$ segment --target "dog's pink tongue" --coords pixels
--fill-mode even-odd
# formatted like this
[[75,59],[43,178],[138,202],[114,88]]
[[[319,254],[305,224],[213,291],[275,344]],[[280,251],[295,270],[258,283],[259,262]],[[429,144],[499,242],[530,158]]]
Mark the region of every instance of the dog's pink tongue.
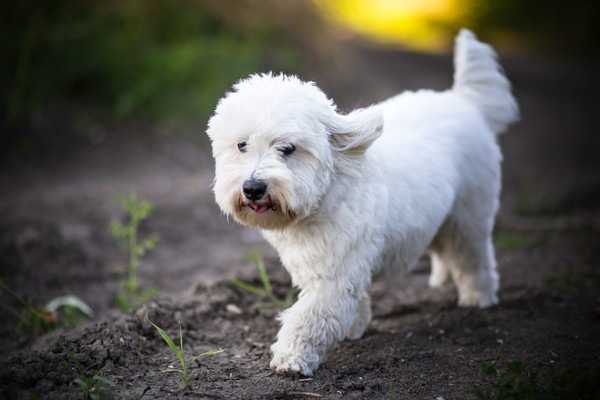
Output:
[[250,203],[249,206],[257,213],[263,213],[267,211],[268,210],[268,206],[266,205],[261,205],[254,203]]

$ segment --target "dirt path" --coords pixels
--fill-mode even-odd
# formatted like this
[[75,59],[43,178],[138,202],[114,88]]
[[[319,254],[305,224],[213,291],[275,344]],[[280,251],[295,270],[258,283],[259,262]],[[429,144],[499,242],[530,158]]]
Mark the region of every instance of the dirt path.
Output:
[[[281,295],[289,285],[275,255],[256,232],[238,226],[222,217],[211,196],[212,162],[202,131],[177,139],[157,132],[142,137],[135,126],[108,133],[99,126],[89,133],[90,142],[67,154],[54,152],[35,164],[14,159],[3,166],[0,176],[0,268],[13,289],[42,303],[61,294],[73,293],[91,304],[98,317],[77,330],[40,337],[10,335],[15,319],[2,311],[1,341],[0,398],[83,398],[70,383],[78,374],[56,341],[66,344],[90,371],[106,365],[105,376],[117,385],[102,387],[109,398],[337,398],[476,399],[475,388],[488,388],[502,378],[484,374],[482,365],[493,363],[503,372],[512,359],[523,362],[526,373],[539,372],[534,387],[559,386],[565,376],[580,383],[589,395],[598,394],[598,368],[600,364],[599,230],[600,160],[597,156],[599,123],[592,118],[600,103],[593,89],[600,86],[591,66],[550,64],[547,60],[515,59],[505,64],[522,107],[523,121],[500,140],[505,153],[503,207],[498,219],[497,252],[502,282],[501,305],[487,311],[457,309],[452,287],[436,292],[425,287],[429,264],[425,259],[410,277],[378,283],[373,289],[374,321],[361,341],[340,343],[312,379],[282,378],[268,370],[269,348],[277,330],[276,311],[225,280],[232,275],[256,280],[255,265],[243,258],[251,249],[260,249]],[[331,76],[307,72],[305,77],[316,80],[345,108],[368,104],[407,88],[445,88],[451,81],[450,59],[443,57],[355,49],[351,52],[353,72]],[[146,259],[139,273],[142,285],[161,287],[163,294],[140,309],[124,316],[115,311],[115,266],[119,261],[119,248],[108,232],[108,222],[121,216],[115,197],[132,192],[155,203],[155,211],[141,233],[159,232],[160,244]],[[182,321],[187,354],[220,348],[227,351],[194,363],[192,389],[181,390],[177,376],[160,372],[177,361],[163,341],[145,320],[145,315],[176,336],[178,319]]]

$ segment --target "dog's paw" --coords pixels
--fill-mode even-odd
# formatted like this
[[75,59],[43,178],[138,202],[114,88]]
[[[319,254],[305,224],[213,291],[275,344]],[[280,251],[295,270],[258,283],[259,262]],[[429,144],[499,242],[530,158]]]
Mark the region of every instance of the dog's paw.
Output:
[[312,376],[313,372],[317,369],[320,363],[321,359],[316,352],[312,351],[312,347],[307,342],[289,341],[281,340],[281,338],[271,346],[271,351],[273,355],[270,365],[277,373],[284,375],[295,375]]
[[451,281],[450,276],[446,274],[440,273],[435,273],[437,274],[432,273],[429,278],[428,280],[428,284],[430,288],[440,288],[450,283]]
[[461,295],[459,298],[458,305],[461,307],[472,307],[487,308],[496,305],[499,301],[497,295],[494,293],[490,293],[473,292]]
[[309,367],[308,363],[301,358],[296,356],[281,354],[275,354],[269,366],[279,374],[289,376],[301,375],[306,376],[312,376],[314,369]]

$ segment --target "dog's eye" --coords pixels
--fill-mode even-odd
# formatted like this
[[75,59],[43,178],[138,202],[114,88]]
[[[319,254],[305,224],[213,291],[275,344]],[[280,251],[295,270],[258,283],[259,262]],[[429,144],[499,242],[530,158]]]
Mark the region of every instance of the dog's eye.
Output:
[[279,149],[282,155],[287,156],[288,156],[295,152],[296,150],[296,149],[295,145],[291,144],[288,145]]
[[238,150],[243,153],[245,153],[247,150],[247,144],[244,140],[243,142],[239,142],[237,145]]

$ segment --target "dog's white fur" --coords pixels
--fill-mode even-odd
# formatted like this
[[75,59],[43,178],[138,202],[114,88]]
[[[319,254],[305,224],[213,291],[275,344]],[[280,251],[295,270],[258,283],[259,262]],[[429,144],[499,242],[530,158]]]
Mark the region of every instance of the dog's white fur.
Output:
[[[471,32],[463,29],[456,40],[454,87],[444,92],[421,91],[402,94],[379,104],[344,115],[338,113],[334,104],[313,84],[285,75],[253,75],[239,82],[219,103],[207,129],[216,162],[215,197],[221,209],[241,224],[257,228],[276,249],[295,286],[301,289],[298,301],[280,316],[282,325],[272,349],[271,367],[280,373],[312,374],[331,346],[345,338],[360,339],[371,319],[370,301],[367,291],[373,276],[387,269],[408,270],[425,251],[430,253],[432,261],[431,286],[438,286],[452,280],[458,288],[458,305],[487,307],[497,303],[498,278],[491,235],[500,189],[500,151],[495,136],[518,118],[518,108],[508,82],[496,61],[496,54],[489,45],[479,42]],[[259,199],[249,200],[241,189],[248,179],[266,183],[266,194]]]

